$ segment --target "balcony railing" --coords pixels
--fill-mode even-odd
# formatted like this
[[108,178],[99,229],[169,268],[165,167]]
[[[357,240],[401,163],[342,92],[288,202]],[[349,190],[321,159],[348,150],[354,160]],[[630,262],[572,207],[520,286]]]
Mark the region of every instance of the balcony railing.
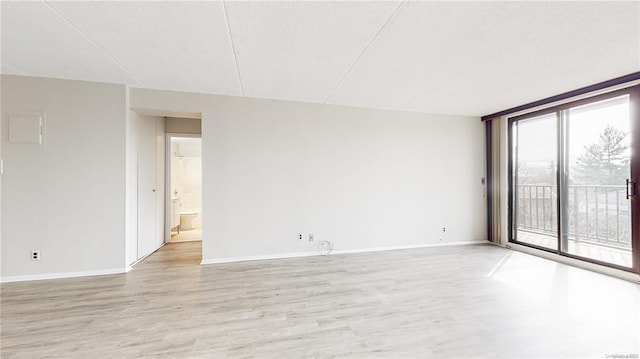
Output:
[[[624,185],[570,185],[568,189],[567,203],[569,228],[568,232],[569,240],[595,243],[627,249],[631,248],[630,217],[630,202],[626,198],[626,189]],[[518,185],[517,189],[515,221],[518,230],[524,230],[557,236],[557,216],[558,210],[556,186],[546,185]]]

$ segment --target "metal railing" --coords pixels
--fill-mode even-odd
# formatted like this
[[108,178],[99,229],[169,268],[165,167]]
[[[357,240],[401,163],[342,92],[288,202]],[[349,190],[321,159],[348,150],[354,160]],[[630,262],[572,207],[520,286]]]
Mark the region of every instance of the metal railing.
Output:
[[[569,185],[567,198],[568,232],[569,240],[596,243],[625,248],[631,248],[630,207],[630,201],[626,199],[626,187],[622,185]],[[557,187],[550,185],[531,185],[517,185],[515,222],[517,229],[552,235],[557,235],[558,218]]]

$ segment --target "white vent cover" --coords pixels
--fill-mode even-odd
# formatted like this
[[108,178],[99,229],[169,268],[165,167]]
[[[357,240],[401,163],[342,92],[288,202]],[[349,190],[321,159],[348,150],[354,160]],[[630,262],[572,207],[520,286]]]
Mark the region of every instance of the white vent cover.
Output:
[[45,112],[17,112],[9,115],[9,143],[18,144],[31,144],[42,145],[44,142],[44,134]]

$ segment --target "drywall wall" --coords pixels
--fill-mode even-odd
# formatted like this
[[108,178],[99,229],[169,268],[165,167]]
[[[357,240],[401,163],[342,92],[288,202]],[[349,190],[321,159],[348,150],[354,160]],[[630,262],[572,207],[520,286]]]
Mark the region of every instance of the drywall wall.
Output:
[[[2,200],[2,189],[3,169],[3,158],[2,143],[4,140],[4,127],[2,124],[2,118],[5,117],[2,111],[3,108],[1,98],[2,100],[2,87],[1,85],[2,79],[0,75],[0,116],[2,116],[0,119],[0,282],[2,278],[2,252],[2,242],[3,244],[2,235]],[[1,57],[1,45],[0,47],[0,59]],[[1,15],[1,9],[0,12]]]
[[[138,138],[137,130],[138,126],[136,119],[137,114],[133,111],[129,110],[129,102],[130,96],[127,97],[126,137],[126,195],[125,193],[126,213],[126,231],[125,242],[126,252],[125,256],[128,270],[131,268],[130,265],[138,260],[137,245],[138,247],[138,220],[137,216],[138,212],[138,176],[137,174],[138,160],[137,148]],[[127,86],[127,94],[130,90]]]
[[156,174],[155,172],[156,180],[156,210],[155,237],[156,249],[161,247],[165,242],[165,218],[166,208],[168,205],[166,201],[166,176],[165,172],[166,162],[166,130],[165,119],[162,117],[154,117],[156,130],[155,134],[156,152],[155,162]]
[[[2,281],[121,272],[125,269],[125,146],[126,86],[85,82],[2,75],[2,151],[4,159],[4,170],[2,186]],[[43,146],[8,143],[8,116],[16,111],[38,111],[46,113],[45,142]],[[41,250],[41,261],[32,261],[29,255],[32,250]]]
[[[203,175],[203,263],[238,259],[287,256],[315,252],[318,241],[330,240],[338,250],[364,250],[373,248],[415,246],[486,239],[483,188],[483,127],[478,118],[376,110],[339,106],[148,90],[131,88],[131,107],[149,110],[202,113]],[[297,240],[297,233],[315,233],[315,243]]]
[[169,133],[195,134],[201,134],[201,119],[184,118],[166,117],[165,120],[166,132]]

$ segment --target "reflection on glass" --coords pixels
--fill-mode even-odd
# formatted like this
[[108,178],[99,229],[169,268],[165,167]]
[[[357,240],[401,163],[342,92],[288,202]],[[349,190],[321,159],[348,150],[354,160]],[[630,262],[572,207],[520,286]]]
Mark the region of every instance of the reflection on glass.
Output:
[[514,238],[518,241],[552,249],[557,249],[557,138],[557,120],[555,113],[518,121],[513,125],[514,175]]
[[567,253],[628,267],[632,267],[631,242],[631,214],[630,201],[626,199],[625,179],[630,178],[630,120],[629,97],[626,95],[569,109],[565,114],[566,181],[567,181],[566,205],[563,210],[568,228],[562,242],[562,250]]

